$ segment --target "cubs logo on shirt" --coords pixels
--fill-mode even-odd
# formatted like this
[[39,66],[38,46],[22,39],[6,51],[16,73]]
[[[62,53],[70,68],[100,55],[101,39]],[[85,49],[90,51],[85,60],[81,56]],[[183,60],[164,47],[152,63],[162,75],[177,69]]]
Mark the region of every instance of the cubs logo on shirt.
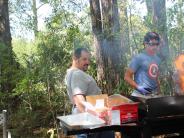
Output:
[[157,78],[158,74],[158,65],[154,63],[153,63],[151,64],[150,64],[149,68],[148,73],[151,78]]

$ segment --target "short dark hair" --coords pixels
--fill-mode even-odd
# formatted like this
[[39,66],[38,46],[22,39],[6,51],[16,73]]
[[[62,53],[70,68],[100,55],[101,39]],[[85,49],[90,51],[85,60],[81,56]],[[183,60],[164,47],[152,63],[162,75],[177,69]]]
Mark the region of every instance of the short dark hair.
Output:
[[73,56],[74,58],[79,59],[81,56],[82,51],[88,52],[89,54],[89,51],[85,48],[78,48],[74,50]]
[[146,35],[144,37],[144,43],[149,43],[150,40],[154,39],[158,41],[160,44],[160,37],[158,33],[154,32],[150,32],[146,33]]

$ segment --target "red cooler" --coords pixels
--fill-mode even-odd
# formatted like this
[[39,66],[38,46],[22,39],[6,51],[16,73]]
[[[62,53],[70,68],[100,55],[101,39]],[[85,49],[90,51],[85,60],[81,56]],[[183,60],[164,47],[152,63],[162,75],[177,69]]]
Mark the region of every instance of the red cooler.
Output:
[[134,122],[138,120],[138,103],[134,102],[136,103],[126,103],[119,105],[114,106],[113,105],[112,110],[120,110],[120,117],[121,123],[123,123]]

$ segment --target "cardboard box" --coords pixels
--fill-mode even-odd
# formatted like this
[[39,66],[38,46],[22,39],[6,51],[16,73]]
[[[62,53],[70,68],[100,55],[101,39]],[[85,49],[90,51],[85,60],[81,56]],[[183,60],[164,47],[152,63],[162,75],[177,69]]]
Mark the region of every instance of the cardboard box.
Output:
[[115,106],[128,103],[132,103],[133,101],[126,97],[119,94],[114,94],[108,97],[108,107],[111,108],[114,106]]
[[109,125],[110,120],[109,115],[109,111],[110,109],[108,107],[108,95],[106,94],[102,94],[98,95],[86,96],[86,101],[91,104],[95,107],[95,112],[97,112],[99,117],[105,121],[107,125],[108,123]]
[[[94,106],[98,108],[102,108],[102,105],[104,107],[108,107],[108,95],[106,94],[99,94],[101,95],[96,95],[86,96],[86,101],[90,103]],[[100,105],[99,106],[99,107],[96,106]]]
[[[117,94],[112,95],[108,97],[108,95],[106,94],[102,94],[100,95],[86,96],[86,101],[92,104],[96,108],[96,112],[100,113],[99,114],[99,117],[105,120],[108,125],[110,121],[111,123],[111,111],[109,110],[119,110],[121,123],[124,123],[137,121],[138,117],[138,103],[136,103],[124,96]],[[103,102],[103,106],[102,104]]]

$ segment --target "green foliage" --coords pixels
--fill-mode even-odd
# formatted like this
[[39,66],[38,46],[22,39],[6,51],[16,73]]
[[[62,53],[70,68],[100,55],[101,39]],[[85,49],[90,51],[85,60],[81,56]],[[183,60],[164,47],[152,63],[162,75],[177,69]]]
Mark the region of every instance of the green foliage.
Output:
[[183,19],[184,19],[183,13],[184,15],[183,8],[183,2],[181,1],[177,1],[179,2],[173,2],[172,6],[167,10],[168,26],[168,34],[170,46],[171,50],[170,50],[172,58],[172,59],[176,57],[179,54],[184,51],[184,33],[184,23]]
[[0,43],[0,54],[1,52],[0,59],[0,80],[1,88],[0,88],[2,92],[7,93],[5,92],[10,93],[14,87],[18,79],[17,76],[18,74],[19,76],[18,71],[18,64],[15,62],[13,53],[11,49],[12,48],[2,43]]
[[[1,76],[0,81],[2,82],[7,81],[6,75],[11,71],[15,74],[11,81],[11,82],[16,83],[16,87],[11,94],[0,92],[0,107],[8,109],[11,105],[15,110],[9,111],[9,125],[13,134],[13,137],[22,138],[50,137],[50,135],[55,133],[55,129],[57,129],[56,116],[61,115],[69,114],[71,109],[66,92],[64,81],[65,72],[71,63],[71,55],[74,48],[81,47],[86,47],[90,49],[92,53],[92,58],[90,67],[88,71],[96,80],[97,78],[97,67],[94,56],[94,49],[92,46],[92,37],[89,10],[86,5],[78,1],[42,0],[40,1],[44,3],[48,1],[53,8],[53,13],[45,20],[46,26],[45,32],[40,32],[36,41],[32,42],[22,39],[13,39],[13,50],[16,55],[16,60],[19,64],[19,71],[11,68],[8,60],[7,49],[4,45],[0,45],[0,63],[4,62],[4,72],[5,76]],[[143,49],[142,41],[145,33],[152,28],[151,23],[151,16],[146,16],[143,20],[140,15],[130,13],[132,14],[128,16],[127,26],[124,24],[121,25],[129,29],[129,38],[130,40],[128,49],[130,49],[130,53],[125,53],[127,61],[123,64],[128,64],[131,58],[136,54]],[[182,3],[176,3],[167,11],[168,23],[168,33],[170,46],[173,58],[181,51],[181,47],[183,36],[183,11],[179,10],[183,7]],[[32,28],[32,15],[26,14],[31,12],[31,1],[19,0],[21,1],[11,1],[14,5],[10,10],[16,13],[17,18],[12,25],[12,33],[17,26],[20,29],[23,25],[29,32]],[[125,69],[123,67],[120,81],[116,86],[113,92],[128,95],[132,90],[129,85],[127,85],[123,79]],[[161,89],[164,94],[168,94],[171,90],[169,82],[170,78],[170,71],[166,71],[166,74],[162,74],[161,79]],[[172,71],[172,60],[169,66]],[[86,12],[81,13],[82,9]],[[6,104],[11,102],[13,104]],[[20,32],[22,33],[23,28]],[[104,84],[106,83],[104,79]]]
[[[124,81],[124,79],[120,79],[119,84],[117,84],[117,85],[113,92],[115,94],[119,94],[126,95],[126,96],[131,94],[132,90],[128,84]],[[121,77],[123,78],[123,76]]]
[[70,65],[71,61],[71,54],[74,48],[83,46],[88,47],[91,41],[89,36],[85,36],[83,32],[80,31],[78,25],[72,24],[65,26],[62,20],[58,21],[63,16],[54,16],[48,23],[48,31],[44,33],[39,33],[37,41],[33,43],[22,40],[13,40],[13,49],[16,54],[17,60],[21,65],[21,79],[17,82],[16,87],[12,95],[14,97],[18,97],[19,103],[16,107],[16,109],[10,117],[10,126],[12,127],[13,135],[17,138],[22,130],[25,132],[21,133],[22,137],[49,137],[49,135],[54,133],[46,132],[51,128],[57,128],[56,115],[62,115],[69,114],[71,110],[71,105],[69,102],[64,83],[64,77],[67,69]]
[[59,41],[58,37],[54,36],[46,37],[48,36],[41,36],[39,42],[36,44],[38,48],[37,52],[33,53],[26,54],[22,54],[25,58],[19,58],[21,62],[25,64],[25,68],[22,68],[22,72],[24,75],[22,79],[17,83],[17,87],[14,91],[14,96],[18,96],[20,100],[20,104],[15,114],[19,114],[19,118],[12,116],[12,127],[14,128],[17,124],[15,123],[18,119],[25,120],[25,122],[22,121],[22,124],[18,127],[16,131],[20,131],[24,128],[25,135],[33,135],[34,132],[31,130],[38,129],[56,126],[56,116],[59,112],[62,116],[63,113],[68,113],[70,108],[67,103],[66,96],[65,88],[63,85],[63,81],[66,68],[66,63],[68,63],[68,58],[67,53],[62,47],[62,45],[59,45]]
[[33,54],[37,53],[37,46],[32,42],[28,42],[24,39],[13,39],[12,43],[13,47],[13,50],[16,54],[16,60],[19,62],[21,66],[26,67],[27,61],[26,61],[29,56],[30,58]]

